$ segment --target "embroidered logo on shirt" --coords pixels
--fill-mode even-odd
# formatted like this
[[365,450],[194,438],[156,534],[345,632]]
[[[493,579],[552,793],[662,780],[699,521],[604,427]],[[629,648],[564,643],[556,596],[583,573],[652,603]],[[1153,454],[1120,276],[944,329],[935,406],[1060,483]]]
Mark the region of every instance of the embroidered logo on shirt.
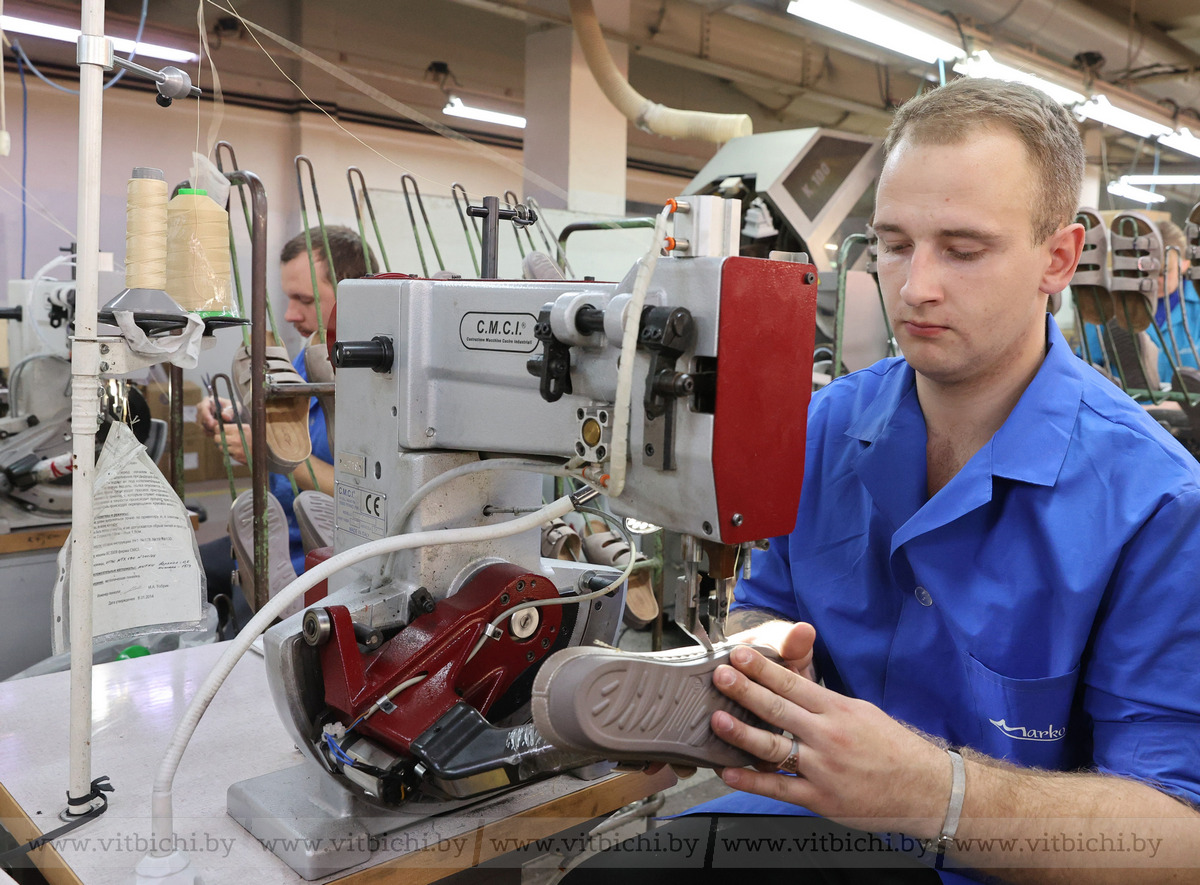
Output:
[[1044,742],[1062,740],[1066,733],[1066,726],[1055,728],[1051,722],[1046,729],[1035,729],[1008,725],[1004,719],[994,720],[988,720],[1008,737],[1018,740],[1040,741]]

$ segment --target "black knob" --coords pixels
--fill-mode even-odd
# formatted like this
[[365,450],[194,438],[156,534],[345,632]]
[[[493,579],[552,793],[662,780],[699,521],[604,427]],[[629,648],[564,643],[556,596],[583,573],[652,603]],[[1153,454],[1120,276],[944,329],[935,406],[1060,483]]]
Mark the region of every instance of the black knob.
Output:
[[386,373],[391,370],[394,360],[393,340],[385,336],[376,336],[369,341],[340,341],[335,343],[333,353],[333,363],[338,368],[370,368],[377,373]]

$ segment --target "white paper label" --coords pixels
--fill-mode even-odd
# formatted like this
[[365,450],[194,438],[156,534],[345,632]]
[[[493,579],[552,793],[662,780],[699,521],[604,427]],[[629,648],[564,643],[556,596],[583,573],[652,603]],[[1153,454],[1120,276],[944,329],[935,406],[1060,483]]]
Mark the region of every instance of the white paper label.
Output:
[[[188,516],[177,496],[125,425],[116,423],[99,461],[93,523],[93,632],[95,636],[148,625],[198,621],[201,615],[200,568],[195,557],[192,528]],[[110,449],[113,435],[121,437]]]

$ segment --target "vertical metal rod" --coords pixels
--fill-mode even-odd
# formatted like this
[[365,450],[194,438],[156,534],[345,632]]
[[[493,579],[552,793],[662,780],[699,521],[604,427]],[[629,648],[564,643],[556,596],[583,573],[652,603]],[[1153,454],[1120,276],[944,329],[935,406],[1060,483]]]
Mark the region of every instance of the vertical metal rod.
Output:
[[183,369],[173,364],[168,364],[168,443],[170,455],[168,462],[170,484],[182,502],[185,489],[185,471],[183,445]]
[[484,219],[482,245],[482,268],[481,279],[498,279],[499,198],[495,196],[484,196],[483,201],[483,206],[486,212]]
[[[91,794],[92,675],[93,509],[95,458],[94,450],[98,413],[99,344],[96,338],[97,327],[103,95],[102,90],[103,67],[94,61],[80,62],[77,229],[78,233],[75,332],[72,347],[72,453],[73,457],[70,603],[71,673],[68,798],[79,800]],[[104,40],[104,0],[82,0],[80,44],[87,39]],[[98,806],[99,799],[90,803],[69,807],[69,812],[78,815]]]
[[255,592],[254,607],[257,612],[269,599],[268,574],[268,544],[266,502],[268,483],[266,460],[266,395],[265,391],[266,279],[267,199],[262,182],[254,173],[238,170],[225,174],[233,185],[249,185],[251,198],[252,229],[251,234],[252,256],[251,287],[251,383],[252,388],[251,419],[251,463],[253,498],[254,575]]

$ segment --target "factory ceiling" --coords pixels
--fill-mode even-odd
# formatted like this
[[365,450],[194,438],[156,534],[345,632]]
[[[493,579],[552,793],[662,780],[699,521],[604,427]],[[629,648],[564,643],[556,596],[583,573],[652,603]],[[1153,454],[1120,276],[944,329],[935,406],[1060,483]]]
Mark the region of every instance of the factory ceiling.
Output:
[[[485,101],[519,110],[523,103],[527,33],[570,22],[565,0],[237,0],[236,10],[225,0],[200,0],[204,26],[227,100],[301,111],[312,109],[300,90],[333,114],[383,125],[410,126],[414,123],[263,38],[271,59],[234,12],[300,44],[406,105],[443,123],[447,69],[458,88]],[[672,107],[751,114],[756,132],[820,125],[878,136],[886,127],[891,109],[937,78],[937,69],[787,15],[787,0],[631,0],[628,26],[607,31],[609,38],[628,45],[630,83],[646,97]],[[985,48],[1085,85],[1093,82],[1130,99],[1142,110],[1200,131],[1200,0],[868,0],[879,8],[893,8],[977,49]],[[630,162],[687,175],[699,168],[715,149],[711,144],[670,140],[629,127]],[[152,0],[145,39],[197,47],[197,0]],[[64,0],[9,0],[4,12],[78,25],[79,3]],[[22,41],[31,56],[69,79],[74,68],[72,47],[31,37]],[[1128,165],[1150,157],[1154,147],[1109,129],[1103,142],[1110,162]],[[142,0],[108,0],[108,33],[133,36]],[[1161,163],[1177,171],[1200,171],[1200,161],[1163,150]],[[467,124],[472,130],[503,141],[515,130]]]

